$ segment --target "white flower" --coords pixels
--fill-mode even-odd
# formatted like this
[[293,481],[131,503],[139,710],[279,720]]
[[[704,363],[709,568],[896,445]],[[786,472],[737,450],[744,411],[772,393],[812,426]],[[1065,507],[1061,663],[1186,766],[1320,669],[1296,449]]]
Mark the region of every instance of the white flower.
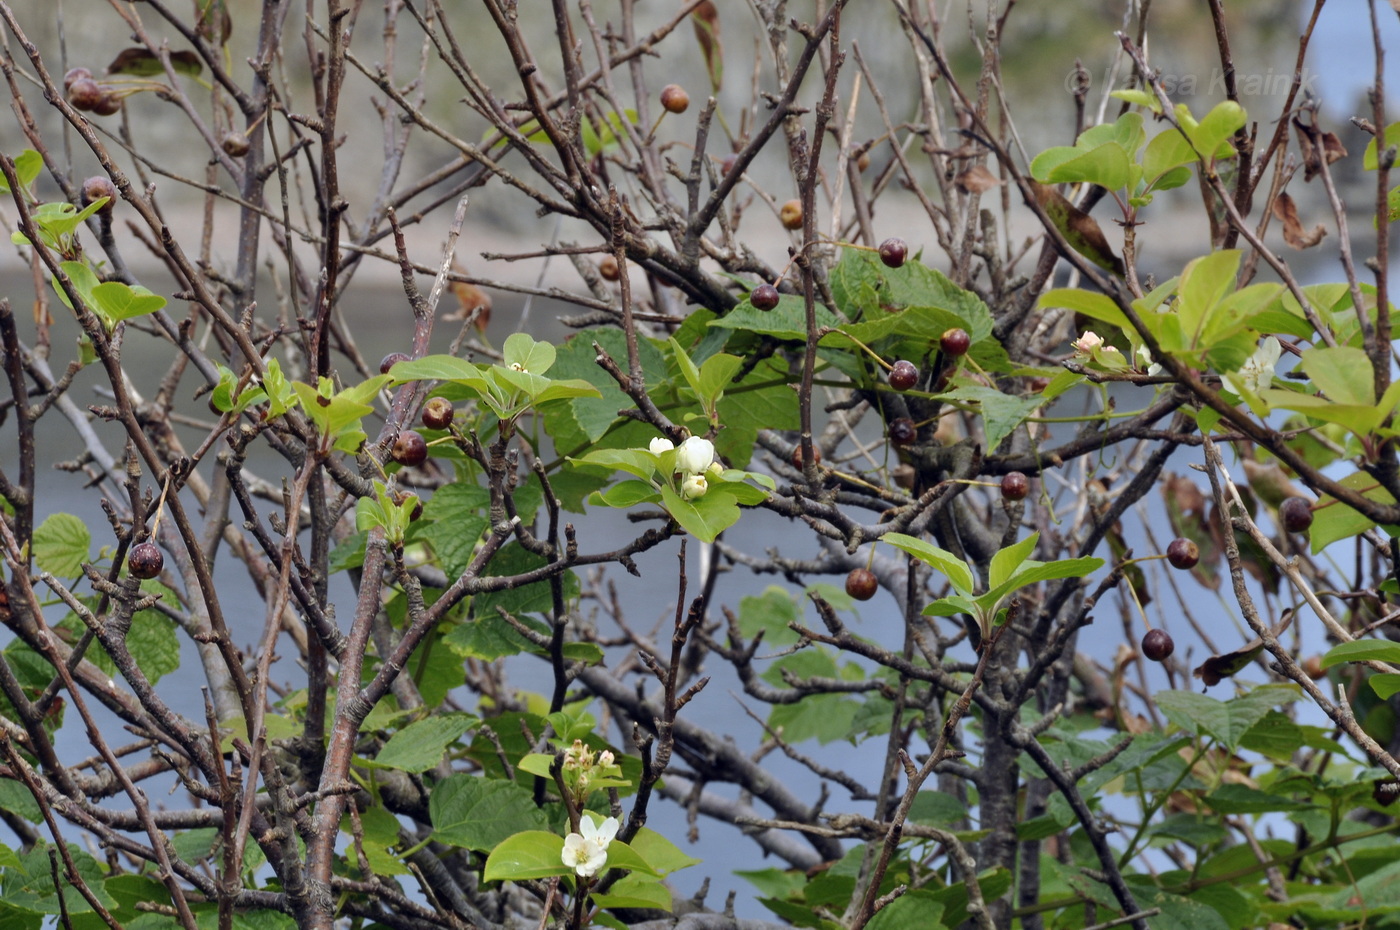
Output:
[[566,836],[561,854],[562,862],[568,867],[572,868],[579,877],[589,878],[597,874],[607,862],[607,848],[617,834],[619,823],[616,818],[610,817],[597,824],[586,814],[580,820],[580,833],[571,833]]
[[1094,349],[1103,345],[1103,339],[1092,331],[1086,331],[1081,337],[1073,342],[1072,346],[1075,350],[1077,354],[1091,354]]
[[686,440],[679,448],[677,459],[677,466],[678,470],[688,475],[698,475],[704,472],[714,460],[714,447],[711,442],[700,437],[692,436]]
[[1147,345],[1144,344],[1137,349],[1138,368],[1145,369],[1149,376],[1156,376],[1163,370],[1163,366],[1159,363],[1154,363],[1151,351]]
[[1271,336],[1266,338],[1256,351],[1244,364],[1238,372],[1228,373],[1223,376],[1225,382],[1235,393],[1245,397],[1246,392],[1257,395],[1261,391],[1271,385],[1277,364],[1281,356],[1281,345],[1275,337]]
[[704,475],[693,474],[687,476],[682,483],[679,493],[684,500],[693,500],[704,496],[708,489],[708,483]]
[[650,445],[650,452],[656,455],[660,455],[673,449],[674,445],[669,439],[662,437],[656,437],[651,440]]

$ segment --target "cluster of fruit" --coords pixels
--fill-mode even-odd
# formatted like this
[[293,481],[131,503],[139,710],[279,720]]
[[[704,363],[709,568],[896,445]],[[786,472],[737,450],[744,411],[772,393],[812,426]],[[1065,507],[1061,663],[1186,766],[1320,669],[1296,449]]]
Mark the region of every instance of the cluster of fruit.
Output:
[[74,67],[64,74],[64,86],[69,104],[79,111],[92,112],[100,116],[109,116],[121,111],[122,98],[113,87],[98,82],[90,70],[83,67]]

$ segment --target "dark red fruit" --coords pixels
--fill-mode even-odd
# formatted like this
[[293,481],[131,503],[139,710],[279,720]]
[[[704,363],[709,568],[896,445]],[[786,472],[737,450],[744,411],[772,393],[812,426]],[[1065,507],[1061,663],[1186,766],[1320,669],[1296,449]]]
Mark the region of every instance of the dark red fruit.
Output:
[[155,578],[162,570],[164,561],[162,551],[153,543],[148,541],[135,545],[128,554],[128,568],[131,575],[139,579],[148,579]]
[[1174,651],[1174,642],[1171,636],[1164,630],[1157,628],[1147,632],[1141,642],[1141,651],[1150,661],[1161,662],[1167,659]]
[[401,352],[394,352],[383,357],[379,367],[381,374],[388,374],[394,365],[403,362],[411,360],[411,356]]
[[605,255],[600,261],[598,267],[599,273],[606,281],[615,282],[619,280],[621,275],[619,263],[614,255]]
[[675,84],[667,84],[660,93],[660,101],[664,109],[673,114],[679,114],[684,112],[688,109],[690,102],[689,94],[681,87]]
[[[804,458],[802,452],[802,447],[800,443],[795,446],[791,458],[791,462],[796,469],[804,469]],[[822,460],[821,450],[814,444],[812,448],[815,463],[820,464]]]
[[415,466],[420,465],[426,460],[428,453],[426,442],[422,435],[415,431],[409,430],[399,434],[395,441],[391,450],[391,456],[395,462],[407,466]]
[[422,423],[427,428],[437,430],[446,430],[454,420],[454,408],[451,402],[443,397],[435,397],[429,399],[424,405],[421,416]]
[[68,101],[76,109],[82,111],[93,111],[106,95],[102,87],[89,77],[78,77],[68,87]]
[[84,67],[75,67],[66,72],[63,79],[63,84],[65,91],[69,91],[74,83],[81,79],[92,80],[93,76],[91,71]]
[[865,568],[857,568],[850,571],[845,582],[845,590],[848,595],[857,600],[865,601],[871,599],[876,593],[878,589],[878,580],[873,572]]
[[93,107],[92,109],[95,114],[101,116],[108,116],[116,114],[121,110],[122,102],[121,98],[115,94],[108,92],[104,92]]
[[882,242],[878,248],[879,257],[884,264],[891,268],[898,268],[902,266],[907,258],[908,248],[904,240],[897,238],[889,238]]
[[891,387],[898,391],[905,391],[915,386],[919,378],[919,370],[912,362],[905,360],[898,360],[893,365],[888,375],[888,381]]
[[111,214],[117,195],[114,186],[106,176],[93,176],[84,181],[81,190],[82,201],[85,207],[103,197],[107,198],[106,204],[99,208],[99,213]]
[[1199,549],[1196,543],[1183,537],[1178,537],[1171,542],[1167,548],[1167,560],[1173,567],[1184,570],[1192,568],[1198,564],[1199,558]]
[[1003,476],[1000,485],[1002,495],[1006,500],[1017,501],[1023,500],[1029,495],[1030,487],[1028,476],[1018,471],[1012,471]]
[[1283,501],[1279,509],[1281,522],[1286,532],[1293,533],[1302,533],[1307,531],[1313,523],[1312,505],[1303,497],[1290,497]]
[[961,328],[954,328],[944,332],[940,340],[940,348],[945,355],[953,357],[960,357],[968,352],[971,342],[969,334]]
[[780,297],[777,288],[770,284],[764,283],[754,288],[749,295],[749,300],[752,306],[762,311],[770,311],[778,305]]
[[248,138],[244,133],[236,131],[230,131],[223,136],[221,143],[221,147],[226,154],[233,158],[243,158],[251,148]]
[[890,440],[900,446],[908,446],[913,444],[917,437],[917,429],[912,419],[905,417],[901,417],[893,420],[889,423],[888,432]]

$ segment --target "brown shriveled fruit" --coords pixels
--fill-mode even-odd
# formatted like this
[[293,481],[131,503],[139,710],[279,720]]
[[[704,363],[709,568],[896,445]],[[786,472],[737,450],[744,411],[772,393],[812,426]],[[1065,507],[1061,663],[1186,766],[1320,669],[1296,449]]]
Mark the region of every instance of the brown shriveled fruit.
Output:
[[730,153],[723,158],[721,162],[721,175],[727,175],[733,171],[738,161],[738,157],[737,153]]
[[598,262],[598,269],[601,277],[610,282],[615,282],[620,279],[621,273],[619,264],[615,256],[611,255],[606,255]]
[[80,111],[93,111],[106,94],[103,88],[90,77],[79,77],[68,86],[67,93],[69,103],[76,109]]
[[1171,541],[1167,548],[1167,560],[1173,567],[1185,570],[1195,567],[1199,561],[1199,549],[1196,543],[1183,537],[1179,537]]
[[243,158],[251,148],[248,138],[244,133],[231,130],[221,138],[221,149],[232,158]]
[[426,459],[428,455],[427,444],[422,435],[412,430],[408,430],[399,434],[394,443],[391,450],[391,456],[395,462],[409,467],[421,465]]
[[888,434],[891,441],[899,446],[908,446],[913,444],[917,437],[917,429],[912,419],[904,416],[890,421],[888,428]]
[[1326,670],[1322,667],[1321,657],[1317,655],[1312,655],[1303,661],[1301,668],[1308,677],[1313,680],[1318,680],[1322,678],[1326,675]]
[[111,181],[105,176],[98,175],[88,178],[84,181],[81,190],[82,201],[85,207],[103,197],[107,198],[106,203],[97,211],[102,214],[110,214],[115,204],[117,193]]
[[109,92],[104,92],[93,107],[91,111],[100,116],[109,116],[118,113],[122,107],[122,101],[120,97],[113,93]]
[[75,67],[68,70],[65,74],[63,80],[63,84],[65,92],[69,91],[74,83],[80,79],[87,80],[92,80],[93,76],[92,72],[88,68],[82,67]]
[[388,374],[394,365],[403,362],[410,361],[412,357],[405,353],[399,352],[386,354],[381,361],[379,368],[381,374]]
[[1141,642],[1141,650],[1144,656],[1154,662],[1161,662],[1168,658],[1174,651],[1174,642],[1171,636],[1164,630],[1159,628],[1148,631],[1144,636]]
[[781,206],[779,215],[782,225],[789,230],[797,230],[802,228],[804,218],[802,205],[799,200],[790,200]]
[[660,101],[664,109],[673,114],[679,114],[684,112],[688,109],[690,102],[689,94],[681,87],[675,84],[667,84],[660,93]]
[[435,397],[429,399],[424,405],[421,415],[421,421],[426,428],[437,430],[446,430],[453,421],[455,412],[452,402],[444,397]]
[[845,590],[848,595],[857,600],[865,601],[871,599],[878,591],[878,581],[873,572],[865,568],[857,568],[850,571],[845,582]]
[[[802,447],[800,441],[794,448],[791,458],[791,462],[794,467],[800,470],[804,469],[804,458],[802,452]],[[822,455],[819,447],[814,444],[812,447],[813,451],[814,462],[820,466],[822,459]]]

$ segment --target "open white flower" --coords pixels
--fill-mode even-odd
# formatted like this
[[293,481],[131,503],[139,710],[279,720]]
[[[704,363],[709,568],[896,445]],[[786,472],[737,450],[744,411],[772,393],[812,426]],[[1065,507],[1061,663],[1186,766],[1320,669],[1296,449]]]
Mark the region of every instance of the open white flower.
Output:
[[1228,373],[1223,376],[1223,380],[1237,394],[1244,396],[1247,391],[1252,394],[1256,394],[1271,385],[1277,364],[1281,356],[1281,345],[1275,337],[1271,336],[1266,338],[1254,353],[1237,372]]
[[686,440],[679,448],[677,459],[677,469],[688,475],[699,475],[707,470],[710,465],[714,460],[715,451],[713,445],[710,441],[700,437],[692,436]]
[[580,833],[571,833],[566,836],[561,856],[563,863],[574,870],[579,877],[590,878],[597,874],[607,862],[607,847],[615,837],[620,825],[616,818],[610,817],[597,824],[586,813],[580,820]]
[[670,440],[663,437],[656,437],[651,440],[649,449],[652,454],[660,455],[673,449],[674,445]]
[[679,492],[680,496],[685,500],[694,500],[704,496],[708,489],[708,482],[703,475],[693,474],[687,476],[682,483]]

